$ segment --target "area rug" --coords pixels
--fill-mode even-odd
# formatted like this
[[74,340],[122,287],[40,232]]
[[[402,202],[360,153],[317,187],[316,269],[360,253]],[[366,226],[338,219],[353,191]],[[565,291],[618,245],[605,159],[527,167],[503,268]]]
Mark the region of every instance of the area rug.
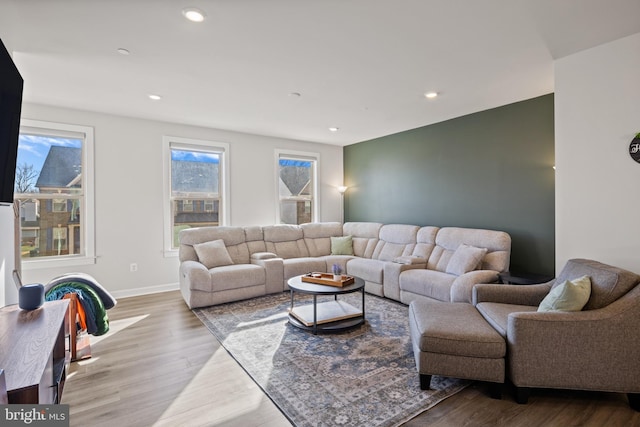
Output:
[[[295,426],[398,426],[468,386],[469,381],[433,376],[432,390],[424,391],[420,390],[409,334],[407,306],[372,295],[366,294],[366,323],[344,333],[316,335],[287,324],[287,310],[290,306],[290,293],[282,293],[224,305],[192,310],[227,350]],[[361,293],[338,297],[360,308]],[[305,302],[305,297],[296,295],[296,306]]]

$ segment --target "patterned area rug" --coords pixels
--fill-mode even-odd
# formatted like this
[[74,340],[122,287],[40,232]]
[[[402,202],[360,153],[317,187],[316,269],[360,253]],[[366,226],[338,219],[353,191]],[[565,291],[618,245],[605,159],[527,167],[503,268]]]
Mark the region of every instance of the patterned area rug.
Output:
[[[287,321],[287,310],[291,304],[289,292],[249,300],[193,310],[203,323],[295,426],[397,426],[463,389],[470,382],[434,376],[432,382],[433,390],[425,391],[420,390],[409,334],[407,306],[369,294],[366,295],[366,323],[350,331],[336,334],[315,335],[289,325]],[[361,293],[339,296],[359,308]],[[305,301],[303,296],[296,295],[296,306]]]

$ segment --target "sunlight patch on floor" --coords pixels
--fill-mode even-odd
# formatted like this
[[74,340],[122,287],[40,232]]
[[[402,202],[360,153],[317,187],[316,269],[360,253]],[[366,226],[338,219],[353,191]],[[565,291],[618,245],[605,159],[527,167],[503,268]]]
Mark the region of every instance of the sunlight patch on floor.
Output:
[[130,326],[148,317],[150,314],[144,314],[146,315],[137,316],[124,319],[114,320],[109,322],[109,330],[106,334],[99,336],[90,335],[90,344],[92,345],[96,344],[101,341],[112,336]]
[[[255,412],[263,403],[264,399],[268,399],[251,379],[244,372],[228,354],[224,348],[220,347],[201,368],[173,401],[153,426],[175,426],[188,419],[190,425],[217,425],[241,418],[251,418],[251,412]],[[229,375],[220,375],[221,367]]]
[[101,358],[98,356],[92,356],[91,358],[87,359],[79,360],[74,363],[76,363],[80,366],[85,366],[96,362]]
[[266,323],[286,318],[288,316],[288,312],[284,312],[280,313],[277,313],[271,316],[262,319],[258,319],[253,321],[247,322],[240,322],[237,326],[238,328]]

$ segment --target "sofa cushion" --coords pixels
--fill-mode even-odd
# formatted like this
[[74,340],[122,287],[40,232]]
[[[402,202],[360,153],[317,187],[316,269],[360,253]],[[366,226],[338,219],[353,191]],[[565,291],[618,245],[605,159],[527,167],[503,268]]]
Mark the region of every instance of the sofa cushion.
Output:
[[361,222],[348,222],[343,225],[343,235],[352,235],[354,256],[365,258],[372,258],[373,253],[377,244],[380,230],[383,224],[379,223]]
[[299,226],[291,225],[275,225],[273,226],[267,226],[263,227],[266,251],[272,252],[285,259],[309,256],[309,252],[303,238],[303,234],[302,230]]
[[627,270],[605,264],[593,260],[581,259],[572,259],[567,261],[563,269],[555,280],[554,287],[559,285],[566,280],[568,280],[585,275],[589,276],[591,280],[591,294],[589,300],[583,310],[591,310],[605,307],[625,294],[635,286],[640,279],[640,276]]
[[411,341],[416,343],[419,350],[423,352],[478,358],[504,358],[507,350],[505,340],[489,325],[472,305],[465,303],[445,303],[438,301],[422,300],[420,301],[411,301],[409,308]]
[[516,312],[535,312],[537,307],[533,306],[487,302],[483,302],[476,305],[477,310],[485,319],[501,336],[506,337],[507,333],[508,320],[509,314]]
[[338,222],[321,222],[319,223],[309,223],[301,224],[300,227],[302,229],[304,240],[310,256],[314,257],[330,255],[331,251],[331,237],[339,236],[343,236],[342,224]]
[[222,239],[219,239],[203,243],[193,245],[195,251],[198,257],[199,261],[209,269],[221,266],[229,265],[233,264],[233,262]]
[[210,241],[221,239],[223,240],[230,256],[235,264],[249,263],[250,257],[249,250],[245,241],[245,230],[243,227],[225,226],[212,226],[210,227],[203,227],[181,230],[179,236],[180,243],[179,252],[179,259],[181,263],[188,260],[198,261],[198,257],[193,246],[193,245]]
[[303,239],[303,231],[299,226],[295,225],[277,224],[279,225],[265,226],[263,228],[264,241],[268,242],[283,242],[301,240]]
[[346,236],[338,237],[331,237],[331,255],[353,255],[353,240],[351,234]]
[[383,284],[383,275],[385,262],[377,260],[362,258],[353,258],[347,262],[347,274],[359,277],[366,281],[379,284]]
[[372,258],[384,261],[392,261],[399,257],[412,255],[416,245],[419,227],[417,226],[402,224],[388,224],[381,227],[379,236],[380,238],[373,253]]
[[432,251],[427,263],[427,269],[434,270],[440,272],[445,273],[449,262],[454,253],[455,249],[447,249],[441,246],[435,246]]
[[427,259],[428,260],[435,246],[435,242],[437,233],[439,229],[438,227],[430,226],[426,226],[420,228],[417,233],[416,239],[417,241],[412,255],[420,257],[425,259],[425,263]]
[[580,311],[585,306],[589,299],[591,292],[591,282],[589,276],[584,276],[573,280],[567,280],[552,289],[542,301],[539,306],[537,311],[541,312],[554,311]]
[[209,292],[215,292],[259,285],[264,285],[266,280],[266,273],[264,268],[260,266],[252,264],[233,264],[235,265],[222,266],[210,271],[211,280],[207,283],[196,283],[193,289]]
[[486,270],[492,270],[500,272],[509,270],[509,266],[511,247],[511,239],[508,233],[500,231],[454,227],[443,227],[438,232],[436,238],[436,245],[429,259],[427,268],[445,272],[451,257],[460,244],[465,244],[477,247],[487,248],[487,252],[483,259],[479,269]]
[[401,291],[408,292],[432,298],[441,301],[451,302],[451,287],[457,276],[437,271],[422,269],[413,269],[404,271],[400,276],[399,285]]
[[460,244],[451,257],[446,268],[446,273],[453,274],[458,276],[476,269],[479,265],[487,252],[487,248],[480,248],[464,244]]
[[266,252],[266,245],[265,245],[263,232],[261,226],[249,226],[244,228],[246,244],[250,255],[251,255],[257,252]]
[[284,277],[285,281],[295,276],[306,274],[310,272],[322,272],[326,271],[326,262],[324,258],[308,257],[303,257],[299,258],[284,259],[283,263],[284,267]]

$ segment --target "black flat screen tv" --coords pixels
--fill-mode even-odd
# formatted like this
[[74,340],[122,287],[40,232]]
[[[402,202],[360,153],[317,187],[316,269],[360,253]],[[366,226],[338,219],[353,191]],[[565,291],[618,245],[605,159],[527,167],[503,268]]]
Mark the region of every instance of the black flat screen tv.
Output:
[[13,202],[17,154],[20,125],[23,86],[24,81],[1,39],[0,40],[0,205]]

